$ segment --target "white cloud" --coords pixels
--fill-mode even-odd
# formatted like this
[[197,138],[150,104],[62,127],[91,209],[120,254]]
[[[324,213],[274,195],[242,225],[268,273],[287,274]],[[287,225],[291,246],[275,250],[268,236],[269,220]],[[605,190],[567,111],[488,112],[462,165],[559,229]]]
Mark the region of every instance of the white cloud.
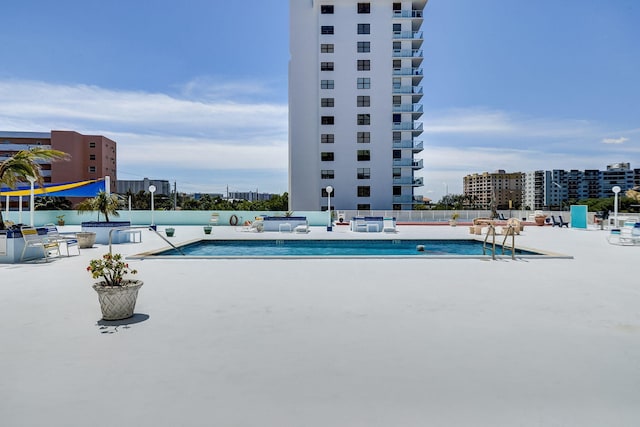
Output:
[[623,144],[629,140],[629,139],[624,137],[620,137],[618,138],[604,138],[602,141],[602,143],[607,144]]
[[[173,96],[167,94],[112,90],[88,85],[58,85],[41,82],[18,80],[0,80],[0,130],[47,131],[54,129],[69,129],[84,133],[104,135],[118,142],[118,168],[127,171],[153,171],[154,178],[163,179],[164,175],[176,170],[192,171],[191,181],[200,183],[204,180],[194,175],[222,170],[238,175],[241,170],[246,174],[259,170],[287,171],[288,116],[286,104],[262,102],[235,102],[223,96],[235,92],[229,88],[242,87],[246,94],[252,90],[261,91],[259,85],[249,86],[233,82],[221,83],[219,89],[196,81],[185,90],[185,95]],[[273,183],[262,186],[285,191],[286,182]],[[196,92],[207,95],[201,100],[186,99],[186,93],[196,99]]]

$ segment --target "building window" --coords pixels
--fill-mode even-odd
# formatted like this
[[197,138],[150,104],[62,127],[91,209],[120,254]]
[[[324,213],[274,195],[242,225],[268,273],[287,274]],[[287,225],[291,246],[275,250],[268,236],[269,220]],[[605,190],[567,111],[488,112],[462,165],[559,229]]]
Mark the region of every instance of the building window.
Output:
[[357,153],[357,160],[360,161],[370,161],[370,150],[358,150]]
[[392,140],[395,142],[400,142],[401,140],[401,132],[393,132],[392,135]]
[[358,3],[357,5],[357,9],[359,14],[369,14],[370,12],[370,3]]
[[368,71],[371,69],[370,64],[370,60],[357,60],[357,70],[360,71]]
[[393,113],[392,118],[394,124],[401,123],[402,119],[402,115],[400,114],[394,114]]
[[333,14],[334,12],[334,6],[332,5],[322,5],[320,6],[321,10],[321,14]]
[[321,152],[321,161],[334,161],[334,153],[332,152]]
[[[363,210],[368,211],[366,210],[371,210],[370,204],[357,204],[357,210]],[[401,209],[396,209],[399,210]]]
[[402,9],[402,3],[398,2],[394,2],[393,5],[393,11],[401,11]]
[[334,116],[322,116],[321,119],[321,124],[326,125],[333,125],[334,123]]
[[360,34],[370,34],[370,24],[360,23],[358,24],[357,25],[357,33]]
[[394,23],[393,26],[393,32],[396,33],[401,32],[402,30],[402,24],[396,23]]
[[357,189],[357,193],[358,197],[370,197],[370,192],[371,194],[370,187],[371,186],[358,186]]
[[334,89],[334,80],[321,80],[321,89]]
[[392,98],[392,102],[394,106],[400,106],[402,103],[402,97],[400,96],[393,96]]
[[370,96],[357,96],[357,106],[360,107],[370,107]]
[[370,42],[366,41],[358,41],[357,44],[357,52],[361,53],[365,53],[370,52]]
[[96,167],[94,166],[89,166],[88,168],[88,172],[91,173],[95,173],[96,171]]
[[401,187],[399,186],[393,186],[393,190],[392,188],[393,194],[395,196],[401,196],[402,194]]
[[357,117],[357,124],[360,125],[370,125],[370,114],[358,114]]
[[370,179],[370,168],[358,168],[357,171],[357,179]]
[[321,62],[321,71],[334,71],[334,62]]
[[370,89],[371,85],[370,78],[357,78],[357,88],[360,89]]
[[333,134],[321,134],[321,143],[334,143],[335,137],[335,135]]
[[321,107],[334,107],[334,98],[321,98]]
[[392,173],[393,178],[397,178],[401,177],[401,168],[393,168]]
[[321,170],[321,179],[334,179],[334,170]]
[[357,135],[357,143],[370,143],[371,138],[370,136],[370,132],[358,132]]
[[393,150],[393,159],[402,159],[401,150]]
[[332,26],[321,26],[321,34],[327,35],[331,35],[334,34],[334,27]]
[[96,160],[96,155],[94,154],[90,154],[89,156],[89,160],[94,161]]
[[321,44],[321,53],[334,53],[334,44]]
[[89,148],[94,148],[96,147],[96,143],[94,142],[89,142]]

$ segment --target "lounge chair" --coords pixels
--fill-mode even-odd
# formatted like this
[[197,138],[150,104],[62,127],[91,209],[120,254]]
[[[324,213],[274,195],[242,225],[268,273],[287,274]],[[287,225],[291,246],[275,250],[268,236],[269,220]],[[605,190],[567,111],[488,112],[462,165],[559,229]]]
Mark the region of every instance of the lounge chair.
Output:
[[241,230],[241,231],[246,232],[262,232],[264,229],[264,222],[261,220],[256,220],[252,222],[247,221],[243,226]]
[[562,217],[563,216],[559,216],[559,220],[560,221],[556,220],[555,216],[551,216],[552,221],[552,225],[553,227],[558,226],[559,228],[563,227],[563,226],[568,228],[569,223],[564,221]]
[[395,233],[397,232],[395,220],[394,218],[383,218],[383,226],[382,231],[385,232]]
[[24,241],[24,246],[20,260],[21,262],[24,258],[27,248],[34,247],[38,247],[42,249],[46,262],[48,262],[50,252],[56,251],[59,257],[60,256],[59,243],[54,241],[50,241],[48,237],[39,235],[37,230],[32,227],[22,227],[21,231]]
[[305,224],[302,224],[295,227],[294,230],[295,233],[309,233],[310,231],[309,227],[308,222],[305,221]]
[[210,218],[209,223],[211,225],[218,225],[219,221],[219,213],[212,213]]
[[77,250],[77,255],[80,255],[80,250],[78,240],[75,234],[70,234],[66,235],[60,234],[57,228],[54,224],[46,224],[44,226],[47,230],[47,238],[52,242],[56,242],[59,244],[63,244],[66,251],[66,255],[70,256],[69,248],[75,246]]

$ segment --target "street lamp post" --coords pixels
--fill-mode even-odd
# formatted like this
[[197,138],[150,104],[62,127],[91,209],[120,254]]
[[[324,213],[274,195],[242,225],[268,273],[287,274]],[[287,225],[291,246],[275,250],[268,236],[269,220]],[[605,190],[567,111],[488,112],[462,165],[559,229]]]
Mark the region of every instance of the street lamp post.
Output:
[[34,183],[36,179],[35,177],[29,176],[27,178],[30,183],[30,226],[33,227],[34,225],[34,212],[35,208],[34,203],[35,200],[34,195]]
[[620,186],[615,186],[611,189],[614,193],[614,227],[618,227],[618,194],[621,190]]
[[556,182],[552,180],[552,184],[556,186],[559,190],[558,200],[559,206],[558,204],[560,213],[562,210],[562,195],[560,191],[562,188],[562,186]]
[[150,185],[148,189],[151,194],[151,227],[155,229],[154,214],[154,194],[156,190],[156,189],[155,185]]
[[328,213],[328,218],[327,231],[332,231],[331,211],[330,200],[331,194],[333,191],[333,187],[331,186],[327,186],[326,189],[328,200],[328,209],[327,207]]

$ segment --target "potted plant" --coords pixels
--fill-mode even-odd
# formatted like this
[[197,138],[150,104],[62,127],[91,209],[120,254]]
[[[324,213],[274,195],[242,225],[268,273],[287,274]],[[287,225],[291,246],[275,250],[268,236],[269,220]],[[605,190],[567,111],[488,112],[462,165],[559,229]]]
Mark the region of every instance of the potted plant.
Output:
[[94,290],[97,292],[104,320],[118,320],[132,317],[135,306],[139,289],[143,284],[141,280],[126,279],[127,274],[137,274],[136,269],[131,269],[127,263],[123,260],[121,254],[116,254],[106,253],[99,259],[92,259],[87,269],[94,279],[102,279],[93,285]]
[[175,228],[171,227],[167,227],[166,229],[165,227],[165,232],[168,237],[173,237],[175,232]]
[[[100,244],[108,244],[111,230],[120,227],[130,227],[131,223],[128,221],[110,221],[108,216],[119,217],[118,209],[120,204],[118,196],[101,191],[95,197],[87,199],[78,204],[76,208],[79,214],[83,214],[87,212],[98,212],[98,221],[88,221],[80,223],[82,232],[91,232],[96,233],[96,242]],[[119,235],[116,233],[111,233],[111,243],[122,243],[129,240],[129,236],[125,234]],[[104,215],[105,221],[100,221],[100,214]]]
[[206,225],[202,228],[204,229],[204,233],[208,235],[209,234],[211,234],[212,228],[212,226],[208,225]]
[[64,214],[56,216],[57,220],[57,225],[62,226],[64,226],[65,225]]
[[535,213],[534,220],[537,226],[544,226],[547,217],[544,213],[540,211],[536,211]]
[[457,224],[457,220],[459,217],[459,213],[457,212],[453,212],[453,213],[450,220],[449,221],[450,226],[455,227]]

